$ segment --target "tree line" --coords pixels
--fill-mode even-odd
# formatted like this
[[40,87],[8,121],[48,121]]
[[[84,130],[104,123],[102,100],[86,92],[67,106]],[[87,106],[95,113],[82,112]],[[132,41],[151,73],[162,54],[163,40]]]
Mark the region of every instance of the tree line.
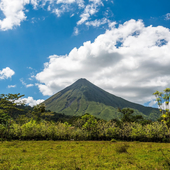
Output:
[[[166,101],[166,109],[161,108],[162,115],[158,121],[154,122],[145,119],[140,115],[133,115],[134,112],[133,109],[128,108],[118,109],[122,116],[120,119],[113,119],[109,121],[103,120],[96,117],[87,113],[81,116],[73,117],[55,113],[45,109],[45,104],[40,104],[32,108],[30,107],[25,107],[25,103],[19,101],[19,99],[24,96],[19,94],[2,94],[0,97],[0,136],[1,140],[9,140],[13,139],[28,140],[68,140],[72,139],[77,140],[109,140],[113,139],[118,140],[134,140],[145,141],[166,142],[170,142],[170,114],[167,106],[169,100],[168,96],[169,96],[170,89],[165,89],[165,94],[158,92],[153,93],[157,98],[158,103],[161,99]],[[160,103],[157,104],[161,107]]]

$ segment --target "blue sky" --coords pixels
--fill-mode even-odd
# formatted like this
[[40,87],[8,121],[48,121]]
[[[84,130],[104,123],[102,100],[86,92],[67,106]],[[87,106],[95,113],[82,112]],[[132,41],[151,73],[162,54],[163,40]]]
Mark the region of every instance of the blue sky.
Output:
[[170,5],[170,1],[164,0],[138,0],[128,0],[67,0],[0,0],[0,55],[1,59],[0,66],[0,94],[13,93],[20,93],[25,95],[25,99],[31,106],[40,102],[64,88],[80,78],[85,78],[100,87],[113,94],[134,102],[150,106],[155,106],[153,93],[157,90],[161,91],[170,86]]

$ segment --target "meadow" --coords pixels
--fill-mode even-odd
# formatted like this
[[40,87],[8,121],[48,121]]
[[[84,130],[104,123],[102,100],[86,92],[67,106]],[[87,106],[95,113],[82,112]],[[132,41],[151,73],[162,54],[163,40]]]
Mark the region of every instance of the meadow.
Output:
[[51,141],[35,141],[33,140],[29,141],[25,141],[15,140],[13,141],[5,141],[0,143],[0,169],[5,170],[39,170],[54,169],[58,170],[62,169],[75,170],[84,170],[88,169],[92,170],[105,169],[111,170],[115,169],[126,170],[146,169],[153,170],[170,170],[170,144],[168,143],[139,142],[124,142],[112,140],[113,141]]

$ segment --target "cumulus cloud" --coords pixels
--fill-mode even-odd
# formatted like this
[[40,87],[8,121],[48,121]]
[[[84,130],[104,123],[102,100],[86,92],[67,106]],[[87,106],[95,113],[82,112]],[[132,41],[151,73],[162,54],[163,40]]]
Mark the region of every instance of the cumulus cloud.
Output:
[[23,98],[18,100],[17,102],[21,102],[22,103],[23,102],[28,105],[32,107],[41,103],[45,100],[42,99],[34,100],[32,96],[31,98],[30,96],[27,98]]
[[25,10],[25,6],[29,4],[33,5],[33,8],[36,9],[37,9],[37,7],[40,3],[41,2],[42,4],[42,0],[1,0],[0,5],[0,9],[3,13],[4,15],[4,19],[0,20],[0,29],[4,31],[11,29],[12,29],[16,26],[20,26],[21,22],[25,20],[26,20],[27,16],[24,14],[29,11],[26,8]]
[[5,68],[1,70],[0,71],[0,80],[3,79],[7,79],[12,77],[15,73],[13,70],[8,67]]
[[17,86],[15,85],[8,85],[8,88],[15,88]]
[[5,17],[3,20],[0,20],[0,29],[6,31],[4,30],[12,29],[14,25],[15,26],[19,26],[21,22],[22,21],[26,19],[26,17],[24,11],[24,6],[29,3],[29,0],[1,0],[0,5],[0,9],[3,13]]
[[132,19],[122,24],[116,26],[114,22],[111,26],[105,33],[98,36],[93,42],[87,41],[81,47],[72,49],[68,55],[59,56],[57,55],[53,55],[49,57],[49,61],[44,64],[44,70],[36,75],[36,79],[40,82],[37,86],[44,95],[52,95],[80,78],[85,78],[100,87],[116,95],[137,103],[144,103],[155,99],[152,95],[156,90],[163,91],[166,87],[170,87],[170,61],[169,57],[170,51],[170,30],[162,26],[152,27],[154,26],[145,26],[142,20],[136,21]]

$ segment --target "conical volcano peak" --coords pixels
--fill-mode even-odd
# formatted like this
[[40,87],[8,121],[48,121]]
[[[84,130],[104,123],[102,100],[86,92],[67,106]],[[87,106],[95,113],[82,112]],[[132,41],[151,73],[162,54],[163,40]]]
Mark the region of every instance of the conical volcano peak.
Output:
[[75,82],[71,85],[60,91],[52,96],[44,102],[46,105],[46,109],[60,113],[63,113],[67,115],[81,115],[85,113],[89,113],[103,119],[108,120],[118,117],[120,113],[118,113],[117,108],[124,108],[126,107],[139,110],[135,112],[140,114],[146,117],[148,116],[149,117],[151,113],[159,116],[159,111],[158,109],[148,108],[138,104],[130,102],[122,98],[118,97],[103,90],[84,78],[80,78]]
[[88,80],[84,78],[82,78],[78,79],[75,83],[81,83],[90,82]]
[[89,86],[94,85],[86,79],[85,78],[81,78],[79,79],[74,83],[72,84],[73,88],[74,86],[78,87],[85,86]]

